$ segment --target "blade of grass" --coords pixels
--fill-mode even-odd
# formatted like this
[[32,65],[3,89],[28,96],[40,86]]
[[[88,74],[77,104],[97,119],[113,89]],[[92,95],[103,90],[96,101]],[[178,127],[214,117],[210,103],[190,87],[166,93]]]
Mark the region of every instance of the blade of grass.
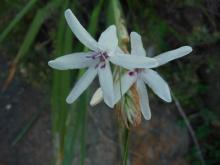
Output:
[[[71,112],[70,116],[71,116],[68,120],[67,129],[67,133],[65,143],[65,149],[64,164],[67,165],[71,164],[72,160],[73,160],[76,149],[77,140],[79,137],[80,143],[79,141],[80,147],[80,164],[84,164],[85,154],[85,139],[86,131],[87,111],[87,92],[85,92],[79,99],[76,106],[76,112]],[[93,36],[95,35],[97,31],[98,19],[104,0],[100,0],[99,2],[93,10],[90,19],[88,30]],[[81,77],[84,72],[85,71],[81,70],[78,77]],[[88,50],[84,47],[84,51]]]
[[[55,153],[55,164],[59,165],[60,163],[61,165],[64,157],[64,143],[66,128],[65,126],[67,114],[68,114],[69,107],[65,101],[66,96],[67,96],[70,89],[70,71],[61,72],[61,71],[54,70],[53,72],[53,76],[52,99],[52,111],[53,133],[54,137]],[[61,4],[63,5],[60,14],[60,19],[58,25],[57,35],[55,39],[55,48],[54,57],[57,57],[62,55],[67,52],[70,52],[72,49],[72,39],[70,30],[67,27],[65,23],[65,19],[63,15],[64,11],[64,9],[68,4],[68,0]]]
[[197,150],[197,154],[199,155],[197,155],[201,163],[201,165],[205,165],[205,160],[204,160],[200,145],[199,144],[198,140],[195,134],[195,132],[192,127],[189,120],[186,115],[179,101],[176,97],[174,93],[171,91],[172,96],[176,106],[178,110],[186,125],[192,138],[194,143]]
[[[32,116],[30,120],[21,130],[17,136],[16,136],[12,142],[12,146],[16,145],[28,132],[36,122],[39,118],[41,113],[44,112],[42,111],[46,109],[45,108],[46,102],[42,104],[41,103],[42,107],[39,108]],[[47,100],[49,99],[44,99]]]
[[[32,22],[26,35],[22,44],[14,61],[17,63],[22,57],[24,57],[31,47],[42,25],[47,18],[51,15],[51,11],[53,11],[56,7],[56,3],[54,2],[52,2],[48,4],[43,8],[38,10],[35,16],[35,17]],[[50,15],[48,14],[49,12],[50,14]]]
[[13,29],[25,15],[25,14],[29,13],[27,12],[31,10],[30,9],[34,6],[37,1],[38,0],[30,0],[24,7],[16,16],[5,29],[1,34],[0,37],[0,43],[2,42]]
[[16,70],[18,62],[25,56],[31,47],[41,27],[41,26],[45,20],[49,15],[48,14],[49,9],[56,7],[54,1],[53,3],[49,3],[46,7],[38,10],[36,15],[31,24],[19,50],[18,53],[12,63],[9,69],[8,77],[7,77],[6,81],[5,81],[2,89],[5,90],[8,86],[14,77]]
[[128,150],[129,144],[128,146],[129,142],[129,131],[130,133],[129,129],[125,129],[124,132],[124,147],[123,151],[124,149],[123,160],[123,165],[127,165],[128,159]]
[[64,157],[63,163],[64,165],[68,165],[71,164],[72,160],[73,160],[76,148],[76,144],[78,135],[80,130],[80,126],[82,113],[81,109],[75,108],[74,110],[70,111],[69,115],[68,113],[67,124],[67,130],[65,140]]
[[111,2],[110,0],[108,15],[108,23],[114,23],[116,25],[118,34],[119,41],[119,45],[123,50],[125,46],[126,48],[129,41],[129,38],[125,23],[127,22],[124,19],[124,18],[120,2],[117,0],[112,0]]
[[96,32],[97,32],[98,20],[100,13],[101,10],[104,2],[104,0],[99,0],[98,4],[97,4],[93,10],[90,18],[90,22],[88,28],[89,33],[93,36],[95,36]]
[[[108,22],[116,24],[117,30],[118,31],[119,45],[125,52],[128,52],[128,46],[129,38],[127,30],[125,25],[125,21],[123,17],[123,12],[119,0],[114,0],[110,1],[108,13]],[[129,130],[126,128],[123,127],[119,129],[119,139],[121,144],[121,148],[123,165],[126,165],[128,162],[128,150],[129,134]],[[124,102],[123,103],[124,99],[122,99],[123,101],[121,101],[121,106],[119,107],[123,108]],[[121,69],[119,69],[119,74],[121,75]],[[121,76],[119,76],[119,80],[120,79]],[[116,72],[117,71],[116,69],[118,68],[115,68]],[[121,109],[122,111],[125,109]],[[121,81],[121,80],[118,81],[122,82]]]
[[83,94],[79,102],[79,106],[81,111],[82,111],[81,116],[81,127],[80,142],[80,165],[84,165],[84,162],[86,153],[85,149],[86,147],[85,143],[86,145],[86,131],[87,115],[87,92]]
[[[86,145],[85,147],[86,136],[85,138],[86,132],[87,114],[87,98],[88,92],[85,92],[85,94],[83,94],[82,99],[80,104],[81,106],[84,105],[81,108],[83,111],[82,117],[81,136],[80,140],[81,138],[80,145],[81,143],[80,152],[80,164],[83,165],[84,163],[86,153],[85,155],[85,151]],[[103,5],[104,0],[99,0],[98,4],[95,7],[92,12],[90,19],[89,28],[88,26],[88,31],[91,35],[95,36],[96,32],[97,32],[98,20],[100,13],[101,9]],[[80,72],[81,75],[84,72]],[[86,48],[83,49],[86,50]]]

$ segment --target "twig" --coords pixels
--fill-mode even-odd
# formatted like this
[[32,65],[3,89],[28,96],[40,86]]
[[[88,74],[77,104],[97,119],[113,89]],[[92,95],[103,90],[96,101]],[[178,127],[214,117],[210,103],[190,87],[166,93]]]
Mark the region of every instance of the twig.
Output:
[[196,136],[194,131],[190,123],[190,122],[187,117],[181,105],[180,104],[180,103],[176,97],[175,96],[173,92],[171,91],[172,96],[176,106],[180,114],[184,120],[185,123],[187,127],[192,138],[197,150],[198,156],[198,157],[200,160],[202,165],[205,165],[205,161],[204,160],[201,149]]

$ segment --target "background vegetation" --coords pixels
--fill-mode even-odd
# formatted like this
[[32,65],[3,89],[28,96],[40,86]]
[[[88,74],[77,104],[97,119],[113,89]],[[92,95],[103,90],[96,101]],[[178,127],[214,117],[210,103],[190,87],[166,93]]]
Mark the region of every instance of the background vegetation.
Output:
[[[109,24],[116,23],[115,14],[115,5],[123,13],[128,31],[135,30],[142,35],[146,47],[155,54],[185,45],[191,45],[195,51],[190,55],[160,68],[159,71],[168,82],[176,98],[171,105],[166,105],[152,94],[150,96],[153,113],[152,120],[148,122],[144,121],[140,127],[132,129],[128,159],[131,164],[146,164],[152,161],[156,164],[201,164],[201,157],[197,156],[201,151],[205,164],[220,164],[220,154],[219,131],[220,123],[219,118],[220,112],[219,105],[220,83],[219,79],[220,63],[219,49],[220,29],[219,23],[220,17],[220,2],[216,0],[164,0],[160,1],[148,0],[120,0],[121,9],[116,0],[111,1],[99,0],[37,0],[2,0],[0,10],[0,82],[1,86],[0,103],[1,110],[0,119],[0,145],[2,149],[0,153],[0,164],[48,164],[52,162],[59,164],[107,164],[116,164],[122,161],[123,157],[122,146],[119,139],[120,131],[114,111],[107,111],[103,104],[93,108],[87,106],[92,92],[96,89],[97,83],[81,97],[78,102],[70,106],[66,104],[65,99],[70,89],[83,71],[55,71],[49,68],[47,64],[49,60],[67,53],[85,50],[72,33],[67,25],[63,14],[65,9],[71,8],[88,31],[96,38]],[[189,121],[200,147],[198,151],[186,125],[186,119]],[[185,121],[179,111],[186,115]],[[153,151],[148,150],[152,147]]]

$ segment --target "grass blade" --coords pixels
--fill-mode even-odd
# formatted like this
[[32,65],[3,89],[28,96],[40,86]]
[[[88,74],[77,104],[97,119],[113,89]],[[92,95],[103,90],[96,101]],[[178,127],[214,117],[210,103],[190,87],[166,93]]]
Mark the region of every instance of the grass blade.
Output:
[[[71,75],[70,71],[61,72],[61,71],[54,70],[53,72],[52,91],[52,113],[53,131],[55,150],[55,164],[59,165],[62,164],[65,156],[64,151],[65,153],[65,140],[67,133],[66,129],[67,116],[69,115],[71,106],[68,105],[65,100],[70,90]],[[55,48],[54,57],[62,56],[63,54],[68,53],[72,51],[72,33],[68,27],[65,21],[64,15],[64,11],[67,7],[70,1],[66,0],[61,4],[62,8],[60,14],[60,19],[58,25],[58,27],[55,40]]]
[[[44,106],[40,108],[33,114],[33,115],[30,120],[26,125],[24,128],[23,127],[17,136],[16,136],[12,143],[12,146],[16,145],[28,132],[31,128],[36,122],[40,116],[41,112],[46,109],[44,109]],[[45,105],[45,104],[46,103],[42,104]]]
[[30,0],[25,6],[16,16],[5,29],[1,34],[0,37],[0,44],[7,36],[17,24],[25,15],[29,10],[30,12],[30,9],[34,6],[37,1],[38,0]]
[[[118,30],[119,46],[126,52],[128,52],[128,46],[129,38],[128,33],[126,28],[125,23],[126,22],[123,17],[123,13],[119,0],[113,0],[109,2],[108,19],[109,24],[113,23],[116,24],[117,32]],[[121,148],[123,165],[126,165],[128,162],[129,138],[129,129],[125,128],[123,127],[119,129],[119,139],[122,147]],[[124,104],[122,100],[121,103],[120,107],[122,108],[121,110],[123,111]],[[121,74],[121,69],[119,69],[119,75],[122,75]],[[116,69],[118,68],[115,68],[116,72],[117,71]],[[118,76],[120,77],[122,76]]]
[[123,165],[127,165],[128,159],[128,151],[129,137],[129,130],[127,129],[125,129],[124,134],[124,144],[123,148],[124,150],[123,161]]
[[[75,154],[75,152],[78,146],[80,149],[80,164],[84,164],[85,155],[86,155],[85,151],[86,137],[85,139],[86,133],[87,113],[87,92],[85,92],[79,99],[76,105],[75,111],[72,110],[67,121],[67,132],[65,140],[65,148],[64,161],[64,165],[68,165],[71,164]],[[99,2],[93,10],[90,19],[88,30],[90,34],[95,35],[97,31],[98,19],[104,0],[100,0]],[[85,71],[81,70],[78,77],[81,77],[84,72]],[[76,145],[78,144],[78,140],[80,140],[79,142],[80,146]],[[88,50],[85,47],[84,50]]]
[[41,27],[41,26],[45,20],[48,16],[48,10],[54,7],[55,7],[54,3],[49,3],[46,7],[38,10],[36,15],[31,24],[28,31],[20,48],[17,55],[16,56],[11,65],[9,71],[8,76],[3,86],[3,90],[5,90],[8,86],[14,77],[19,60],[25,56],[31,47]]

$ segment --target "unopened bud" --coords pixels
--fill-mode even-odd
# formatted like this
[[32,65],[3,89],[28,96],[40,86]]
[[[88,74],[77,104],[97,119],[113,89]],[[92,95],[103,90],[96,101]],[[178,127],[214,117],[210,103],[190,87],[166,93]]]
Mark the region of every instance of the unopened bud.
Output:
[[140,125],[141,121],[141,113],[140,109],[139,96],[137,92],[136,87],[134,84],[129,91],[127,93],[120,101],[117,105],[116,107],[118,115],[118,119],[128,128],[132,127],[131,126],[135,127],[139,125]]
[[101,89],[102,88],[98,88],[93,95],[91,99],[90,104],[92,106],[94,106],[100,103],[103,99],[103,93]]

